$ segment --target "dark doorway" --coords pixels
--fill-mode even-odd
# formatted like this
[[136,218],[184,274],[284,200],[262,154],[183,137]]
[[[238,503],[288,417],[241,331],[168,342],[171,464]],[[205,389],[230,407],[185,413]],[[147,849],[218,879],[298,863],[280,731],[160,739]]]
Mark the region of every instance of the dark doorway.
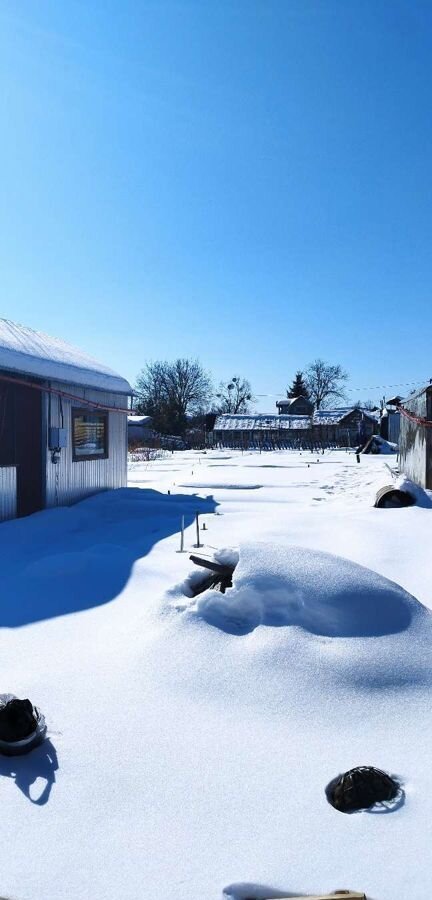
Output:
[[16,466],[17,476],[17,516],[25,516],[40,510],[44,505],[43,453],[42,448],[42,393],[37,389],[11,381],[0,380],[0,466]]
[[42,449],[42,392],[36,389],[21,385],[14,385],[15,412],[15,460],[17,467],[17,516],[24,516],[29,515],[43,508]]
[[0,466],[13,466],[16,464],[15,453],[15,386],[8,382],[0,381]]

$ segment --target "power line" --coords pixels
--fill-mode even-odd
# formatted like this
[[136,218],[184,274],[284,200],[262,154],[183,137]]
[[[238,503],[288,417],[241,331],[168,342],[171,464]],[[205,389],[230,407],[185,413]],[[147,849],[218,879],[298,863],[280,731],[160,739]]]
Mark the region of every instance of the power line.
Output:
[[[424,379],[401,383],[385,384],[369,386],[357,387],[349,389],[345,389],[345,393],[354,393],[358,391],[376,390],[379,389],[399,387],[413,386],[421,384],[425,384],[432,380],[432,379]],[[276,393],[270,393],[254,394],[255,397],[281,397],[287,391],[285,389]]]

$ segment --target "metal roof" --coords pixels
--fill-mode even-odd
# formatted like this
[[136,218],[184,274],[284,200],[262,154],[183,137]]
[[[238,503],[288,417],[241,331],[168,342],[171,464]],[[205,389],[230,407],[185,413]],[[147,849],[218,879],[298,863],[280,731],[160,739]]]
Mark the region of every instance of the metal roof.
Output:
[[378,416],[373,413],[369,410],[365,410],[358,407],[344,407],[331,410],[321,409],[315,411],[314,416],[314,420],[316,424],[327,425],[339,423],[350,414],[356,410],[366,417],[374,421],[374,422],[378,421]]
[[290,398],[287,397],[280,400],[276,401],[276,406],[280,406],[282,405],[286,406],[290,406],[299,400],[302,400],[312,404],[312,401],[308,398],[302,395],[301,396]]
[[153,420],[151,416],[147,415],[136,415],[132,414],[127,417],[128,421],[128,424],[136,426],[150,426]]
[[[308,430],[311,426],[311,416],[307,415],[274,414],[266,415],[244,415],[222,414],[217,417],[214,426],[214,431],[229,431],[238,430],[249,431],[272,430]],[[345,407],[340,409],[330,410],[317,410],[313,415],[313,424],[318,426],[335,425],[340,423],[350,414],[357,410],[376,423],[377,419],[371,412],[353,407]]]
[[60,339],[55,338],[5,319],[0,319],[0,369],[17,373],[34,376],[40,379],[86,387],[90,387],[107,392],[129,395],[133,392],[129,383],[115,372],[78,349]]
[[224,414],[217,417],[214,426],[214,430],[240,430],[249,431],[274,429],[283,430],[289,430],[293,429],[304,430],[310,428],[311,416],[279,415],[275,414],[267,415],[240,415]]

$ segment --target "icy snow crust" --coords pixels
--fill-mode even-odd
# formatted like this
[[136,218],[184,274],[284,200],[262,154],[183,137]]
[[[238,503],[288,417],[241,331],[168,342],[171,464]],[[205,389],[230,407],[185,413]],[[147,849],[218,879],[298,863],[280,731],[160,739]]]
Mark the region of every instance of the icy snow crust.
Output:
[[[137,900],[222,900],[222,895],[239,898],[329,892],[341,887],[364,890],[369,900],[429,900],[432,859],[429,819],[432,777],[430,516],[428,505],[378,511],[373,508],[375,489],[389,481],[385,460],[336,452],[319,457],[292,452],[249,453],[210,451],[206,454],[180,452],[161,460],[130,465],[131,491],[109,492],[67,509],[53,510],[0,526],[0,648],[4,690],[32,699],[47,718],[49,742],[18,762],[0,757],[1,827],[1,895],[19,900]],[[397,777],[404,791],[400,808],[343,815],[328,804],[324,788],[341,772],[360,764],[374,765]],[[193,599],[183,589],[196,567],[189,561],[189,551],[235,563],[237,547],[241,550],[232,590],[224,596],[229,609],[236,605],[242,622],[249,597],[261,606],[247,628],[227,629],[226,606],[213,606],[207,593]],[[185,554],[178,553],[181,515],[186,518]],[[200,549],[196,551],[195,510],[200,512]],[[201,613],[217,609],[211,624]]]
[[55,381],[99,389],[104,391],[128,395],[133,393],[129,383],[109,368],[99,363],[91,357],[60,339],[55,338],[5,319],[0,319],[0,369],[12,371]]

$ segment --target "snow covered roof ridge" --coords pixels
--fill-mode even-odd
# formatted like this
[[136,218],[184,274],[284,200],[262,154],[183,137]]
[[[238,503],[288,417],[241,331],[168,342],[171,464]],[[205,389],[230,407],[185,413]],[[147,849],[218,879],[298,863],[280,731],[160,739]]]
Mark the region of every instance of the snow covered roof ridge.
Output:
[[[357,407],[344,407],[330,410],[320,409],[315,411],[313,415],[295,414],[279,414],[275,413],[267,414],[221,414],[217,416],[214,426],[214,431],[225,430],[256,430],[270,428],[276,428],[280,430],[303,429],[310,429],[312,418],[314,425],[336,425],[343,421],[347,416],[356,411]],[[357,409],[363,416],[377,422],[377,417],[368,410]]]
[[128,382],[114,371],[78,349],[64,341],[6,319],[0,319],[0,369],[44,379],[93,388],[104,391],[129,395],[133,392]]

